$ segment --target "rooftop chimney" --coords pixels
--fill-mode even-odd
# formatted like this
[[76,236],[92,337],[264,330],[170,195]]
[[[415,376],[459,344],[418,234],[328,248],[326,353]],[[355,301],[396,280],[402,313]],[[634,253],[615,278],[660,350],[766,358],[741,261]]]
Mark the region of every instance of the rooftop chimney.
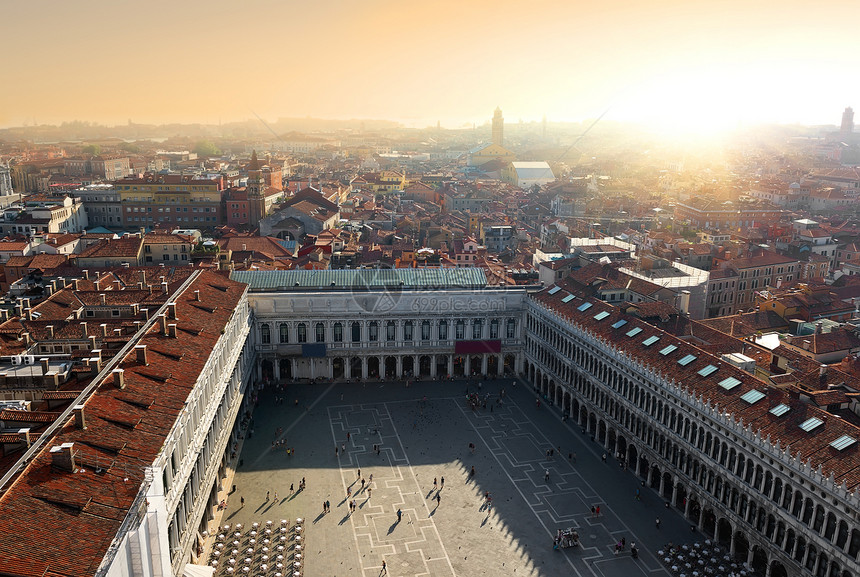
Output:
[[112,373],[114,379],[114,383],[117,388],[121,390],[125,389],[126,386],[124,380],[124,369],[113,369]]
[[168,333],[170,337],[175,338],[177,337],[177,324],[173,323],[168,325]]
[[87,322],[84,321],[80,323],[81,329],[81,333],[84,338],[88,338],[88,327]]
[[165,294],[169,293],[168,292],[168,284],[166,281],[162,281],[161,285],[162,287],[162,292]]
[[168,334],[167,325],[167,316],[163,313],[159,315],[159,319],[160,323],[161,331],[163,335],[167,335]]
[[146,285],[146,272],[142,270],[140,272],[140,282],[144,285]]
[[172,320],[177,320],[176,303],[174,302],[170,302],[172,303],[168,303],[168,308],[169,318],[174,319]]
[[135,345],[134,350],[135,348],[136,354],[137,362],[144,365],[147,365],[147,349],[146,345]]
[[101,329],[101,333],[104,338],[108,335],[108,325],[105,323],[103,323],[99,325]]
[[55,467],[68,472],[76,472],[76,468],[74,456],[74,443],[70,442],[54,446],[49,450],[52,456],[52,465]]
[[196,301],[200,301],[200,292],[199,290],[195,290],[194,293],[194,300]]
[[118,280],[114,280],[113,285],[114,283],[114,289],[117,290],[121,290],[121,285],[122,285],[121,281],[117,279]]
[[85,280],[89,280],[89,270],[86,269],[82,271]]
[[42,375],[44,375],[48,373],[49,369],[49,359],[47,358],[40,358],[40,362]]
[[87,428],[85,415],[84,412],[84,404],[74,406],[73,410],[75,418],[75,422],[76,428],[82,430]]
[[93,335],[89,337],[89,341],[90,349],[92,350],[96,348],[97,346],[97,336]]
[[47,325],[46,328],[47,331],[50,339],[53,339],[54,337],[54,326],[52,325]]
[[145,320],[148,321],[149,319],[149,310],[148,308],[144,308],[140,310],[143,315]]

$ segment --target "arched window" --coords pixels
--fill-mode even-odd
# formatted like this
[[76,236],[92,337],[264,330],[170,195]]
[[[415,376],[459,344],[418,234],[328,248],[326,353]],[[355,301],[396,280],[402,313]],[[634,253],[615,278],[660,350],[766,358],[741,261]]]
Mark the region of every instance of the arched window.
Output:
[[375,321],[371,321],[369,325],[369,341],[374,342],[379,340],[378,329],[378,323]]
[[297,326],[297,341],[300,343],[307,343],[307,328],[305,323],[299,323]]
[[351,339],[353,343],[357,343],[361,342],[361,326],[359,322],[353,322],[351,326],[352,339]]
[[465,321],[461,319],[456,321],[455,328],[455,337],[457,340],[461,340],[465,338]]
[[439,320],[438,335],[439,340],[448,340],[448,324],[446,320]]
[[478,340],[482,338],[482,319],[474,319],[472,323],[472,340]]
[[422,321],[421,330],[421,340],[430,340],[431,328],[430,321],[424,320],[426,321]]
[[287,323],[280,323],[279,328],[279,343],[285,344],[289,342],[289,327]]
[[489,339],[499,339],[499,323],[498,319],[492,319],[490,323],[490,330]]
[[411,320],[404,323],[404,341],[413,341],[413,323]]
[[343,342],[343,324],[338,322],[333,325],[333,338],[334,342]]
[[317,343],[325,343],[325,328],[323,323],[317,323],[315,327],[315,339]]
[[262,324],[260,328],[261,340],[261,344],[271,344],[271,339],[270,328],[268,324]]
[[396,325],[394,321],[391,320],[386,323],[386,339],[389,343],[395,341],[396,337]]

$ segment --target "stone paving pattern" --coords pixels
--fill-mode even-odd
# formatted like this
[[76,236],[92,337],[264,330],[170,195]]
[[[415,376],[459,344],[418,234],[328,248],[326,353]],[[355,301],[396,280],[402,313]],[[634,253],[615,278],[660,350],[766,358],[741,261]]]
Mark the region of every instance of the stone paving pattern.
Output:
[[[604,450],[552,407],[536,407],[534,390],[510,379],[483,381],[480,392],[476,381],[318,385],[294,384],[279,393],[262,391],[253,421],[254,435],[244,441],[227,508],[218,522],[251,524],[255,521],[305,518],[305,575],[309,577],[379,576],[384,558],[390,576],[458,576],[503,575],[552,577],[557,575],[608,576],[669,575],[653,554],[668,542],[691,543],[700,538],[675,510],[666,509],[662,500],[610,457],[605,464],[601,459]],[[553,551],[552,540],[557,528],[576,527],[581,537],[581,547]],[[490,396],[488,408],[472,411],[465,402],[466,390]],[[614,555],[614,544],[624,537],[629,551]],[[279,427],[286,446],[272,448]],[[630,557],[629,543],[639,544],[639,559]],[[306,477],[306,490],[290,493],[290,484],[295,487]],[[444,489],[433,490],[433,478],[445,478]],[[349,514],[347,487],[358,508]],[[599,519],[591,516],[591,505],[602,507]],[[489,490],[493,506],[487,508],[482,495]],[[494,404],[504,386],[506,395],[501,406]],[[331,501],[331,513],[322,514],[323,501]],[[551,447],[557,452],[553,458],[545,457]],[[641,488],[641,502],[635,499],[636,488]],[[655,517],[661,518],[661,529],[655,529]],[[358,469],[367,483],[362,490]],[[468,448],[469,442],[477,445],[474,454]],[[468,478],[473,465],[477,475]],[[576,463],[567,456],[576,452]]]

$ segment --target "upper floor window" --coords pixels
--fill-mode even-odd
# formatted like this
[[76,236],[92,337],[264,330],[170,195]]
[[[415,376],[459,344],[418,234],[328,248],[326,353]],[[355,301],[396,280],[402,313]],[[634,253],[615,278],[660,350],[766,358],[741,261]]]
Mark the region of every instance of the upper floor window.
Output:
[[297,327],[297,341],[300,343],[307,343],[307,328],[305,323],[299,323]]
[[270,344],[271,340],[270,328],[268,324],[263,324],[260,329],[261,331],[261,340],[262,344]]
[[315,339],[317,343],[321,343],[325,342],[325,328],[323,323],[317,323],[315,327]]
[[279,325],[279,342],[283,344],[289,343],[289,328],[286,322]]

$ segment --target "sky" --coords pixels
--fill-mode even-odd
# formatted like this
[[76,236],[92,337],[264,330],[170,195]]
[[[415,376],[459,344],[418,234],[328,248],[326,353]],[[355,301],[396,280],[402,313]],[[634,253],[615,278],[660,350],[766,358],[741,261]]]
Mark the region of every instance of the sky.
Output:
[[608,119],[659,125],[670,131],[711,131],[764,122],[838,125],[845,106],[860,107],[860,38],[856,33],[856,0],[834,0],[822,3],[805,0],[587,0],[396,0],[147,0],[11,0],[5,3],[0,27],[4,80],[0,96],[0,126],[82,120],[109,124],[180,122],[218,123],[260,117],[272,121],[282,117],[373,118],[396,120],[410,126],[442,125],[451,128],[487,122],[498,105],[508,121],[582,121],[605,113]]

